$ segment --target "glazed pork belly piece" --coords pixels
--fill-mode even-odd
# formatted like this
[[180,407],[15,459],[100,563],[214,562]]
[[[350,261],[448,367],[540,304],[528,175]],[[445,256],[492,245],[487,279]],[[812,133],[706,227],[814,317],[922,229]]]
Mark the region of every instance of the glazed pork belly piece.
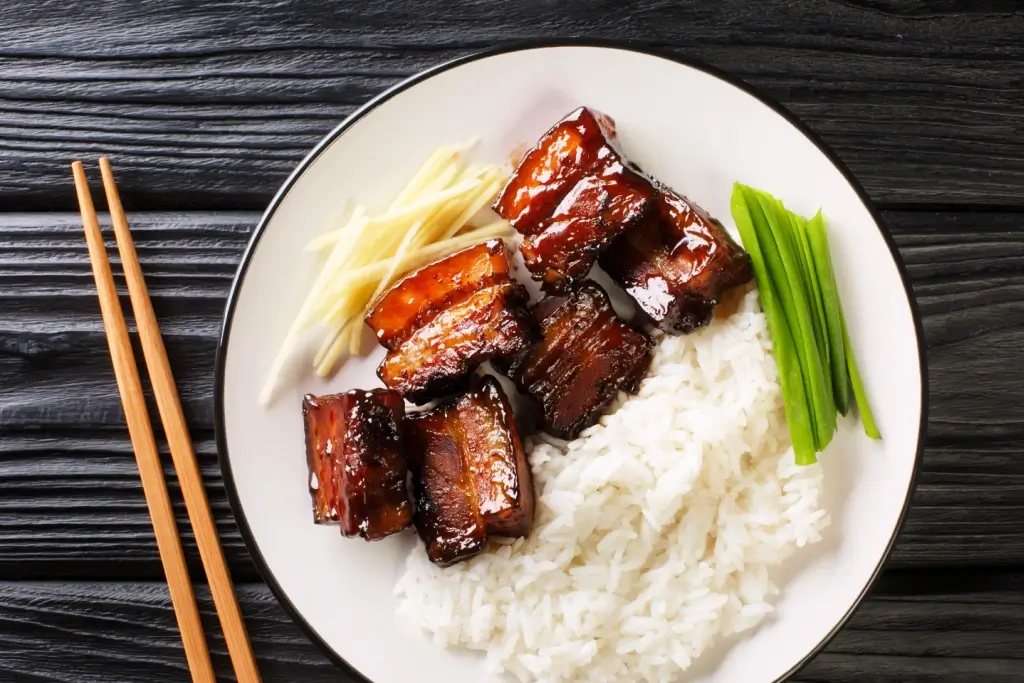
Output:
[[487,536],[525,537],[531,529],[535,504],[531,472],[507,397],[494,377],[487,376],[475,383],[474,387],[454,401],[427,411],[409,414],[405,427],[405,441],[409,458],[416,504],[415,525],[432,562],[443,567],[467,559],[483,550]]
[[749,257],[731,238],[720,223],[685,198],[646,175],[617,149],[614,123],[608,116],[582,106],[551,128],[525,156],[494,204],[494,209],[525,236],[520,249],[528,269],[547,293],[563,293],[587,274],[595,260],[630,293],[644,312],[664,331],[675,334],[692,332],[710,321],[713,308],[727,289],[749,282],[753,276]]
[[754,274],[749,256],[730,236],[721,224],[702,209],[660,183],[657,211],[640,226],[625,233],[600,258],[600,266],[632,296],[642,310],[664,331],[674,334],[693,332],[711,321],[714,307],[728,289],[748,283]]
[[650,337],[627,324],[617,316],[604,290],[594,282],[586,281],[566,298],[548,297],[536,305],[533,312],[539,322],[542,338],[540,342],[505,368],[519,389],[540,403],[543,430],[560,438],[571,439],[597,421],[620,390],[634,392],[650,363],[653,342]]
[[501,240],[489,240],[446,257],[407,276],[384,295],[366,319],[379,341],[389,351],[378,369],[378,375],[387,387],[397,390],[410,402],[420,404],[464,387],[469,374],[484,361],[514,356],[522,352],[536,337],[536,328],[524,306],[528,298],[525,288],[512,279],[509,255]]
[[384,389],[353,390],[343,394],[320,396],[306,395],[303,402],[310,493],[312,498],[314,523],[339,523],[344,537],[361,536],[367,540],[376,540],[405,529],[412,522],[412,507],[407,485],[408,466],[402,443],[402,428],[406,406],[399,392]]
[[526,266],[547,293],[561,293],[586,276],[600,254],[622,233],[641,222],[655,208],[656,190],[650,181],[626,160],[616,147],[614,124],[611,118],[582,106],[551,128],[525,156],[498,197],[493,208],[525,237],[520,248]]

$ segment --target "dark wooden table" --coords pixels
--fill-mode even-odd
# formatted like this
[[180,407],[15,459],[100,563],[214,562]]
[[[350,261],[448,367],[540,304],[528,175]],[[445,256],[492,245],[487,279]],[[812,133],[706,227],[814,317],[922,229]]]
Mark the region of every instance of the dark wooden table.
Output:
[[[188,676],[111,370],[67,165],[73,158],[113,157],[212,500],[265,681],[348,681],[293,625],[260,581],[235,527],[220,478],[212,435],[213,358],[224,300],[249,233],[279,183],[312,145],[355,107],[406,76],[458,55],[511,40],[558,36],[635,39],[726,69],[777,98],[831,144],[868,190],[901,248],[924,319],[931,387],[927,446],[913,508],[881,580],[846,628],[794,680],[824,682],[1024,681],[1024,372],[1019,344],[1024,344],[1024,2],[1020,0],[745,0],[602,2],[598,0],[305,2],[76,1],[6,0],[0,5],[0,681],[132,682],[187,681]],[[206,588],[198,587],[217,666],[226,681],[232,676]],[[194,577],[202,577],[194,542],[182,526]],[[186,521],[179,493],[172,482],[180,521]]]

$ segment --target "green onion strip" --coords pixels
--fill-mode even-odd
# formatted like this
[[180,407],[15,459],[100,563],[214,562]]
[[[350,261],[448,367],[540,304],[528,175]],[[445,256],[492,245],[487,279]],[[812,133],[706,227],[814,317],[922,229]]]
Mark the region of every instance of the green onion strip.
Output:
[[731,211],[745,248],[750,256],[779,371],[786,415],[797,464],[806,465],[816,461],[816,453],[825,449],[835,434],[838,413],[846,415],[855,400],[866,434],[875,440],[880,437],[853,354],[832,266],[824,220],[820,211],[809,221],[785,209],[782,202],[767,194],[736,182],[731,199]]
[[779,371],[785,410],[797,463],[801,465],[813,464],[816,460],[815,440],[801,372],[793,338],[767,270],[757,234],[741,186],[737,184],[732,195],[731,210],[745,248],[751,257],[756,282],[768,325]]

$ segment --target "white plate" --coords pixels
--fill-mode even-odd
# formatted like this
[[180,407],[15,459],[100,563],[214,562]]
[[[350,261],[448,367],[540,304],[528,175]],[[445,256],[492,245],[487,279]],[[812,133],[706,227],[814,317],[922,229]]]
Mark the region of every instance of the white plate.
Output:
[[347,364],[334,380],[321,381],[299,363],[270,409],[261,408],[257,398],[271,362],[311,276],[312,260],[301,248],[337,212],[344,197],[381,206],[434,148],[479,135],[478,159],[498,163],[582,103],[613,116],[626,153],[649,172],[691,198],[731,227],[729,199],[734,180],[767,190],[807,216],[822,206],[830,225],[837,272],[856,351],[884,440],[875,444],[853,429],[840,433],[824,458],[828,509],[833,519],[822,544],[797,554],[778,576],[782,584],[776,615],[746,637],[705,653],[687,681],[766,683],[784,679],[834,635],[864,595],[888,553],[908,503],[922,441],[925,379],[920,328],[895,246],[850,174],[813,134],[782,109],[734,79],[673,57],[606,45],[565,43],[509,47],[449,63],[407,81],[369,103],[328,135],[299,166],[270,204],[245,255],[229,300],[217,362],[216,412],[220,458],[235,516],[262,576],[292,615],[338,664],[347,664],[375,683],[406,683],[430,672],[429,681],[476,683],[486,679],[478,655],[441,650],[394,616],[393,584],[414,541],[412,533],[373,544],[342,538],[337,528],[312,525],[299,401],[304,394],[380,386],[374,372],[381,354]]

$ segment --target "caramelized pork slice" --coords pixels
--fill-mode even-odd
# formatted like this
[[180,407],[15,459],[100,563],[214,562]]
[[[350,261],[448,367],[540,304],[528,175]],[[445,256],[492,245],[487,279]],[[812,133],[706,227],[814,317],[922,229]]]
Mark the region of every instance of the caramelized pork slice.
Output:
[[433,316],[449,307],[457,301],[490,286],[512,283],[510,261],[502,240],[490,240],[462,250],[414,272],[403,279],[388,291],[366,319],[367,324],[375,331],[378,341],[389,350],[395,349]]
[[470,391],[452,402],[428,411],[410,414],[405,425],[405,440],[409,457],[416,505],[415,524],[432,563],[447,566],[475,555],[483,549],[488,535],[515,537],[526,536],[532,525],[535,504],[531,473],[507,398],[495,378],[485,377]]
[[603,269],[634,298],[643,311],[663,330],[670,333],[689,333],[709,323],[715,306],[726,291],[750,281],[753,275],[749,256],[730,236],[720,223],[697,206],[668,188],[659,185],[658,212],[640,226],[625,233],[601,256],[600,263]]
[[616,148],[614,121],[604,115],[582,106],[550,129],[523,159],[494,204],[494,209],[526,237],[520,247],[526,266],[545,292],[559,294],[584,277],[596,260],[633,296],[644,311],[664,330],[671,333],[688,333],[708,323],[721,293],[751,280],[752,272],[749,258],[717,221],[678,194],[647,176]]
[[310,475],[309,486],[313,503],[314,523],[339,523],[344,537],[361,536],[367,540],[376,540],[405,529],[412,521],[412,507],[406,480],[408,468],[402,445],[402,426],[405,410],[402,395],[392,390],[376,389],[370,391],[354,390],[346,393],[318,397],[307,394],[303,402],[308,467]]
[[600,155],[615,152],[608,147],[615,136],[614,122],[608,117],[587,107],[580,107],[553,126],[523,158],[494,203],[494,210],[513,225],[522,234],[529,235],[541,230],[543,221],[549,218],[562,200],[576,184],[601,162]]
[[413,273],[398,283],[383,296],[366,320],[388,352],[377,373],[386,386],[401,392],[407,400],[420,404],[464,387],[469,374],[484,361],[515,356],[523,351],[536,337],[535,325],[524,307],[528,297],[526,290],[512,279],[508,253],[501,240],[491,240],[453,254]]
[[487,533],[507,537],[526,537],[532,526],[535,505],[532,475],[509,401],[497,380],[490,376],[484,376],[476,385],[473,391],[460,397],[455,404],[465,441],[466,464],[472,476],[476,500]]
[[580,180],[556,208],[551,217],[542,223],[543,229],[539,232],[526,236],[520,247],[524,263],[547,293],[563,293],[569,286],[585,277],[600,255],[620,234],[641,222],[654,204],[654,193],[651,185],[635,173],[625,169],[622,173],[607,177],[589,176]]
[[378,370],[378,375],[385,384],[402,392],[409,401],[419,404],[466,387],[471,372],[486,360],[513,356],[525,349],[534,337],[534,325],[522,306],[526,300],[526,293],[519,284],[504,284],[486,288],[441,312],[393,351],[388,353]]
[[541,406],[543,429],[556,436],[570,440],[587,427],[595,423],[620,390],[635,391],[649,364],[653,342],[648,336],[625,323],[615,313],[604,290],[594,282],[587,281],[565,299],[547,297],[533,309],[541,328],[542,340],[508,367],[510,376],[521,391],[535,398]]
[[441,566],[446,566],[471,557],[483,550],[486,540],[486,532],[476,502],[459,437],[453,417],[447,411],[435,409],[427,412],[411,414],[406,422],[405,435],[411,468],[415,507],[414,522],[418,533],[425,545],[429,560]]
[[522,160],[494,204],[494,209],[526,237],[521,248],[526,266],[547,292],[560,293],[587,274],[599,255],[619,235],[638,223],[653,209],[656,192],[650,181],[627,161],[616,148],[614,124],[611,118],[583,106],[555,125]]

